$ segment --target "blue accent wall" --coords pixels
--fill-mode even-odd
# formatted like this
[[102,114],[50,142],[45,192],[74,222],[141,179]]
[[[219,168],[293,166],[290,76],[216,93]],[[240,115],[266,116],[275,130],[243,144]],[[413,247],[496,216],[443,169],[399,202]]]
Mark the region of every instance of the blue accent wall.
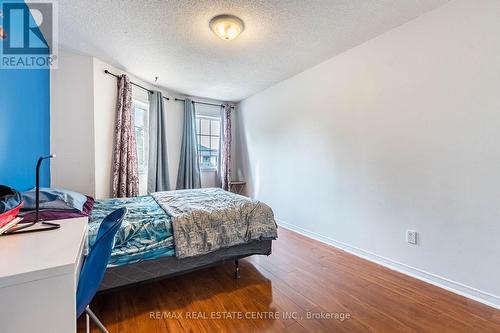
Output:
[[[10,186],[20,190],[25,190],[35,186],[35,168],[38,157],[49,154],[50,150],[50,71],[46,69],[0,69],[0,184]],[[41,170],[41,186],[50,186],[50,161],[44,161]]]
[[[20,190],[25,190],[35,186],[35,166],[39,156],[49,154],[50,150],[50,74],[48,69],[30,70],[14,70],[0,69],[0,184],[7,185]],[[44,161],[41,170],[41,185],[50,186],[50,172],[49,161]]]

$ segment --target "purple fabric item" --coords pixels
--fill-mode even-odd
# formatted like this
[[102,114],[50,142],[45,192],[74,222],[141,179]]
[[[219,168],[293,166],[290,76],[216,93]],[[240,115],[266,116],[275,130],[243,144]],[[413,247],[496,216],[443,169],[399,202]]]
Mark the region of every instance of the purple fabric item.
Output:
[[[87,196],[87,200],[83,207],[83,211],[73,210],[41,210],[39,213],[39,218],[43,220],[57,220],[73,218],[90,216],[94,205],[95,200],[91,197]],[[23,217],[22,223],[34,222],[36,214],[34,210],[33,210],[23,212],[18,215]]]

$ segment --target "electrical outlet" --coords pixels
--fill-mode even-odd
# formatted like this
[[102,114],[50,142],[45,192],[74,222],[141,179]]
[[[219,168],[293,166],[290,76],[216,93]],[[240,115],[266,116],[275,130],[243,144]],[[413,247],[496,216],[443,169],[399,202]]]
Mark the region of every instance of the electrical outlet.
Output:
[[417,232],[413,230],[407,230],[407,242],[410,244],[417,245]]

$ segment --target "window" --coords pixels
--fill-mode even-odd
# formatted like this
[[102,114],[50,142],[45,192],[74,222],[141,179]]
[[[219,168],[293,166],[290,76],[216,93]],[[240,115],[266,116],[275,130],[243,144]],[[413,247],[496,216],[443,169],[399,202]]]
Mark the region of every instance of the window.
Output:
[[198,149],[198,154],[200,169],[203,171],[217,170],[219,157],[220,134],[221,128],[221,122],[220,118],[214,117],[204,116],[196,116],[196,129]]
[[138,171],[141,176],[147,172],[148,155],[148,112],[149,108],[148,105],[135,100],[133,101],[134,113],[134,119],[135,133],[137,149]]

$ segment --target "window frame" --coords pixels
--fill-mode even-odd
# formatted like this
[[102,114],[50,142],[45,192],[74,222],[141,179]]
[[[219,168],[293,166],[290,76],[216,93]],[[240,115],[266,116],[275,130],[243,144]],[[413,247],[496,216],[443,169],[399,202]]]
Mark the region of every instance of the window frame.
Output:
[[[143,118],[144,125],[143,130],[144,128],[143,149],[143,156],[144,160],[143,169],[139,164],[139,154],[137,159],[138,163],[138,171],[139,175],[143,175],[147,174],[148,169],[149,149],[149,108],[149,104],[133,98],[132,103],[134,115],[133,120],[134,118],[134,135],[136,134],[135,111],[136,109],[140,109],[144,111],[144,120]],[[137,143],[137,136],[136,138],[136,145]]]
[[[201,146],[201,137],[209,137],[209,150],[213,150],[212,145],[211,147],[212,142],[212,138],[219,138],[219,145],[217,148],[217,161],[216,166],[205,167],[200,163],[200,172],[217,172],[219,164],[221,154],[220,150],[222,137],[221,133],[222,127],[222,118],[219,116],[215,116],[200,114],[196,114],[195,120],[196,122],[195,126],[196,136],[197,143],[198,147]],[[209,134],[201,134],[201,126],[202,128],[201,121],[202,119],[206,119],[210,121],[209,124]],[[215,134],[212,134],[212,121],[219,121],[219,133]],[[198,161],[200,162],[201,158],[201,153],[198,148]],[[197,124],[198,120],[200,121],[199,129]]]

